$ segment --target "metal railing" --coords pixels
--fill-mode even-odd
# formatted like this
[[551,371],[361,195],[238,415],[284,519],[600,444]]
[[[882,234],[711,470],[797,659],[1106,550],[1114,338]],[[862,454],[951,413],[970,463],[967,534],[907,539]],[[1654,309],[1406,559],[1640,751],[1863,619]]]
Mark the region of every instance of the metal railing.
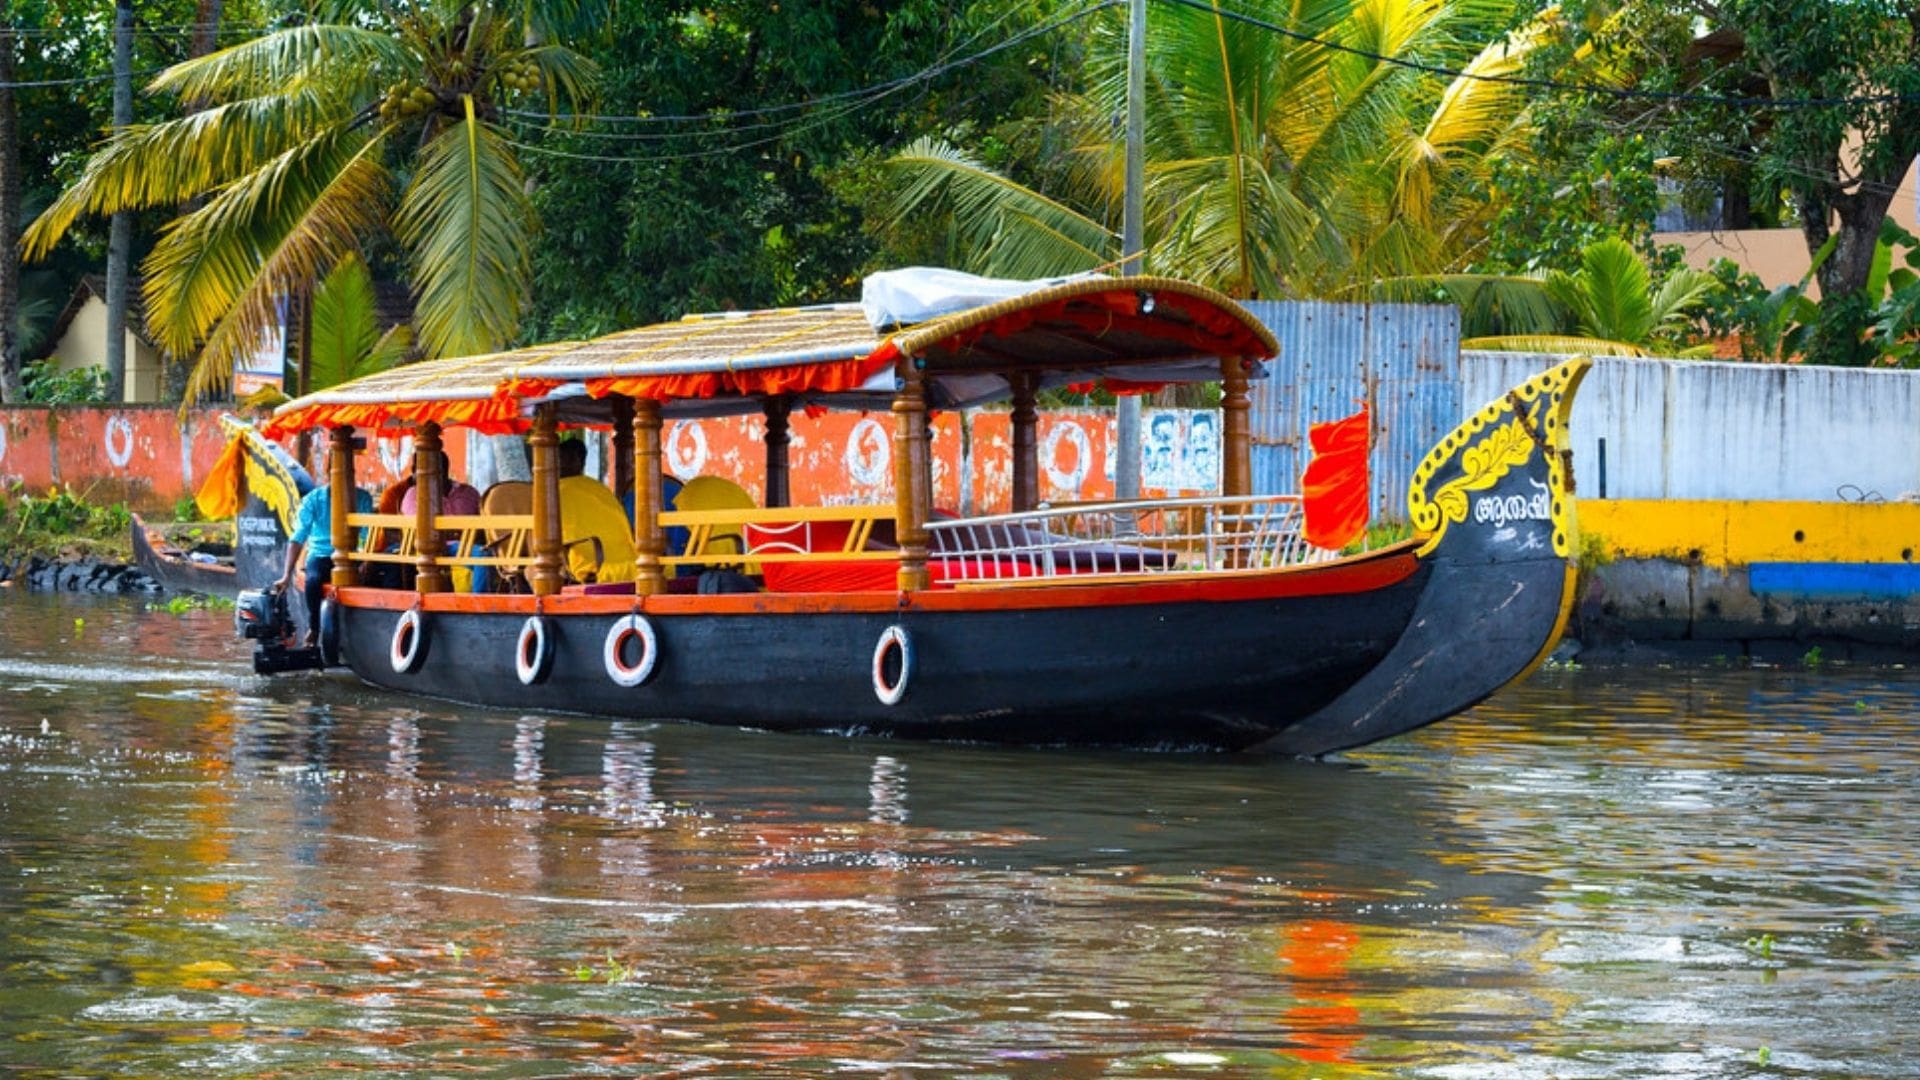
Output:
[[982,581],[1084,574],[1141,574],[1272,569],[1333,558],[1338,554],[1313,547],[1301,536],[1302,516],[1299,496],[1279,496],[1182,498],[1070,505],[995,516],[930,522],[929,557],[948,561],[948,580]]

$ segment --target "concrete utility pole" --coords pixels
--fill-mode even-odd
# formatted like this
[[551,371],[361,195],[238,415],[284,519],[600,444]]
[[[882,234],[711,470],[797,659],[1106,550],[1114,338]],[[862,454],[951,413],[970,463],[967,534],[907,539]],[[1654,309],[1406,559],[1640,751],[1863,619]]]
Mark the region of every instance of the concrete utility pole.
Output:
[[[125,400],[126,376],[126,333],[133,219],[132,212],[122,211],[111,216],[106,276],[107,332],[108,336],[106,356],[108,401],[118,403]],[[132,32],[132,0],[116,0],[113,57],[114,80],[113,101],[113,126],[116,133],[132,123],[131,64]]]
[[[1147,0],[1130,0],[1128,44],[1127,99],[1127,125],[1125,155],[1125,187],[1123,197],[1123,274],[1131,276],[1143,273],[1143,232],[1145,41]],[[1141,398],[1136,394],[1117,398],[1115,492],[1120,499],[1134,499],[1140,496],[1140,448]]]

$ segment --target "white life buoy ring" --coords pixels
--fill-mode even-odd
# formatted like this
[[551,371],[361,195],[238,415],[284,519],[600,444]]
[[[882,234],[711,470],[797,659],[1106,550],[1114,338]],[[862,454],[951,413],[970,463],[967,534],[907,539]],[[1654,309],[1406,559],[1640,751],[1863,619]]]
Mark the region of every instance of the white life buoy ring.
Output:
[[0,424],[0,461],[4,461],[7,450],[7,430],[5,424]]
[[[913,665],[913,655],[909,635],[903,627],[892,624],[881,634],[874,650],[872,661],[872,679],[874,692],[879,701],[889,706],[897,704],[904,696],[910,681]],[[890,685],[887,680],[887,656],[896,648],[899,654],[897,677]]]
[[104,434],[104,448],[111,463],[118,468],[124,468],[130,462],[134,449],[134,433],[130,421],[123,416],[113,416],[106,422]]
[[[604,662],[609,677],[617,684],[624,687],[634,687],[646,682],[654,671],[658,657],[658,643],[654,629],[644,616],[635,613],[624,617],[614,623],[606,636],[604,650]],[[627,664],[624,653],[628,642],[636,637],[640,640],[641,654],[633,664]]]
[[390,647],[390,662],[393,672],[409,675],[417,669],[424,653],[425,626],[418,607],[404,612],[396,624]]
[[516,646],[515,659],[516,674],[523,685],[531,686],[544,681],[551,671],[553,660],[552,642],[546,619],[538,614],[528,617],[523,623]]

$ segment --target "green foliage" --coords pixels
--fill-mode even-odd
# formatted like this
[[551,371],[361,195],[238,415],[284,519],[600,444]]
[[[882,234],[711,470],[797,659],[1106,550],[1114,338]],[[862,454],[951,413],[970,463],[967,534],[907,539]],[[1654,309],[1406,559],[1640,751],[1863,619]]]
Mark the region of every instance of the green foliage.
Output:
[[[1534,158],[1508,158],[1496,163],[1489,190],[1498,208],[1475,265],[1480,271],[1530,273],[1578,265],[1582,250],[1605,239],[1623,239],[1644,255],[1653,256],[1652,231],[1660,200],[1653,147],[1642,134],[1616,134],[1557,115],[1554,122],[1541,122]],[[1546,111],[1565,113],[1564,99],[1548,99]]]
[[50,358],[25,364],[22,368],[22,381],[26,403],[58,405],[103,403],[108,400],[107,372],[103,366],[92,365],[65,371],[59,370],[55,360]]
[[193,522],[205,520],[201,514],[197,500],[191,495],[184,495],[175,501],[172,513],[172,519],[176,522]]
[[[1468,337],[1461,343],[1467,348],[1586,353],[1596,355],[1667,355],[1690,356],[1710,354],[1710,348],[1687,345],[1696,315],[1719,286],[1714,276],[1684,267],[1671,268],[1657,285],[1641,255],[1624,239],[1610,237],[1587,245],[1581,253],[1581,266],[1571,273],[1552,269],[1537,279],[1557,316],[1552,330],[1531,333]],[[1475,328],[1465,325],[1463,332],[1471,335]]]
[[34,496],[16,482],[0,499],[0,535],[4,535],[7,546],[16,549],[33,546],[38,541],[71,537],[117,539],[127,536],[131,526],[131,513],[124,503],[99,506],[88,501],[84,493],[76,493],[64,486],[49,489],[45,496]]
[[1811,268],[1801,281],[1766,291],[1752,274],[1743,274],[1731,261],[1719,260],[1712,273],[1721,286],[1704,319],[1715,335],[1736,335],[1744,359],[1780,362],[1794,361],[1845,366],[1920,366],[1920,271],[1920,239],[1890,219],[1884,220],[1866,284],[1858,291],[1816,301],[1810,294],[1814,278],[1835,249],[1839,237],[1832,237],[1817,251]]
[[[1682,200],[1700,203],[1720,197],[1735,228],[1799,223],[1809,252],[1830,251],[1816,272],[1823,303],[1815,315],[1788,291],[1764,307],[1749,295],[1730,302],[1744,308],[1748,328],[1763,322],[1757,351],[1777,357],[1792,351],[1811,363],[1866,364],[1891,354],[1895,362],[1908,362],[1906,307],[1889,307],[1885,326],[1878,321],[1885,285],[1873,283],[1885,267],[1875,244],[1900,180],[1920,150],[1920,0],[1810,4],[1794,0],[1734,0],[1708,5],[1618,4],[1611,0],[1569,0],[1558,7],[1571,32],[1562,48],[1542,51],[1532,73],[1564,82],[1594,82],[1612,74],[1642,90],[1686,93],[1691,99],[1656,108],[1645,98],[1563,94],[1558,129],[1576,141],[1645,130],[1666,175],[1683,184]],[[1818,107],[1756,109],[1747,102],[1756,95],[1824,102]],[[1697,44],[1710,38],[1732,47],[1701,50]]]
[[310,391],[322,390],[364,375],[386,370],[403,361],[412,339],[406,325],[395,326],[382,335],[378,330],[375,288],[370,271],[357,253],[350,253],[338,263],[316,291],[313,298],[308,386]]
[[184,593],[171,596],[163,602],[148,605],[148,610],[159,611],[178,616],[199,611],[209,611],[220,612],[233,610],[235,603],[231,598],[195,593]]
[[[601,38],[582,46],[603,72],[601,114],[633,119],[567,126],[516,119],[509,127],[543,169],[532,198],[545,224],[544,243],[533,255],[534,305],[529,336],[539,339],[585,337],[699,310],[736,309],[847,298],[875,257],[875,241],[862,231],[861,207],[876,192],[879,148],[901,145],[921,130],[1044,114],[1046,79],[1073,57],[1072,30],[1023,43],[943,78],[868,97],[854,92],[1010,39],[1048,14],[1029,0],[904,0],[880,5],[861,0],[666,2],[616,7]],[[935,261],[937,243],[876,261]],[[810,109],[784,106],[823,99]]]
[[[1373,54],[1459,68],[1469,73],[1442,87],[1426,74],[1360,53],[1340,52],[1186,6],[1159,6],[1147,44],[1147,110],[1144,244],[1148,270],[1196,280],[1241,297],[1364,295],[1376,278],[1459,270],[1484,239],[1493,204],[1485,196],[1495,163],[1527,151],[1529,126],[1518,87],[1507,81],[1551,27],[1534,20],[1509,36],[1493,32],[1513,11],[1498,0],[1428,5],[1355,5],[1343,0],[1308,0],[1291,8],[1289,23],[1300,32],[1347,42]],[[881,228],[921,237],[929,217],[951,229],[954,262],[991,273],[1025,277],[1091,269],[1119,260],[1124,139],[1113,118],[1124,114],[1126,39],[1122,15],[1112,10],[1096,21],[1088,55],[1089,86],[1079,93],[1057,96],[1045,127],[1016,132],[1032,150],[1003,156],[982,137],[976,151],[960,148],[967,131],[919,141],[889,161],[900,176],[891,199],[876,207]]]

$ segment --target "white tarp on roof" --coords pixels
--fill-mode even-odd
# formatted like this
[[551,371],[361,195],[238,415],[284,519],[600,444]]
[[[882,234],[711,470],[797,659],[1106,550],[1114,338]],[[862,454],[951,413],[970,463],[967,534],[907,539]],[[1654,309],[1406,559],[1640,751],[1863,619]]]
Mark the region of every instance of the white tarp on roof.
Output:
[[917,323],[1012,298],[1094,274],[1035,280],[996,279],[938,267],[914,267],[871,274],[863,280],[861,306],[870,324],[880,332]]

